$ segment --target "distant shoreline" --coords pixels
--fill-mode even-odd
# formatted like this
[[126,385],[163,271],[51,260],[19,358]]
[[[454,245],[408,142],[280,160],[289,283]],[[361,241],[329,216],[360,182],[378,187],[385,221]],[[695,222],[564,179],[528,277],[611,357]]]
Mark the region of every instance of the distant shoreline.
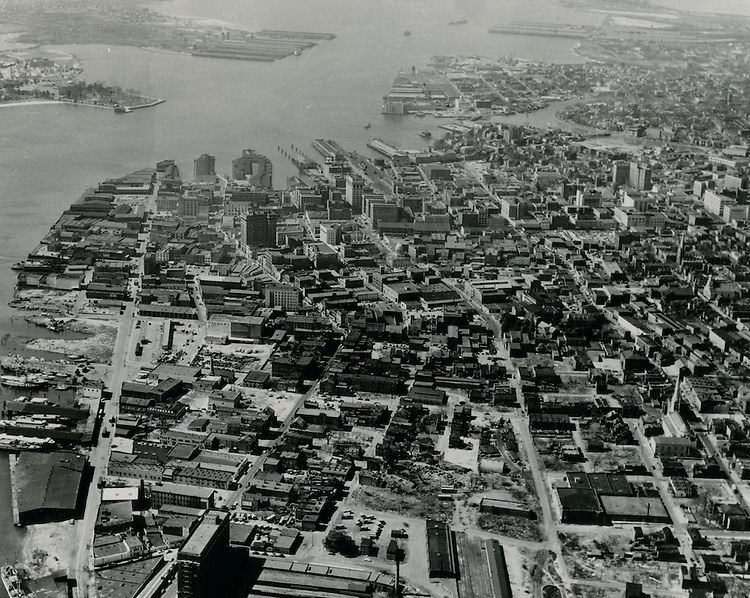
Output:
[[0,103],[0,108],[12,107],[27,106],[49,105],[56,104],[63,104],[67,103],[62,101],[56,100],[23,100],[21,101],[16,101],[10,102]]
[[[0,103],[0,108],[27,106],[52,105],[69,105],[110,110],[115,111],[115,106],[94,104],[85,102],[77,102],[62,100],[30,99],[32,100],[24,100]],[[133,111],[139,109],[149,108],[167,102],[164,99],[157,98],[145,104],[134,106],[128,108]]]

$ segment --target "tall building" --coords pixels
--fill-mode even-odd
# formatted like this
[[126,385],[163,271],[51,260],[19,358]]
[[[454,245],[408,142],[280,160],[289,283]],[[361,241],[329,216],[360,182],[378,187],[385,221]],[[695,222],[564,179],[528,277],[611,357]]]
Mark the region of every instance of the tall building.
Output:
[[194,161],[194,178],[196,182],[208,182],[212,183],[216,181],[215,162],[215,156],[204,153]]
[[628,180],[629,185],[641,190],[649,190],[652,188],[651,175],[651,169],[644,165],[636,162],[630,162],[629,182]]
[[329,245],[337,245],[341,243],[342,239],[341,226],[336,223],[325,223],[321,222],[319,229],[319,237],[320,241],[328,244]]
[[229,518],[226,512],[215,510],[209,510],[204,515],[202,519],[179,550],[177,558],[178,594],[181,598],[201,598],[214,595],[214,590],[222,575],[224,563],[229,553],[230,529]]
[[714,216],[721,217],[723,213],[725,206],[737,203],[732,198],[715,192],[707,188],[703,195],[703,206],[706,211]]
[[277,217],[276,213],[260,212],[249,212],[242,217],[241,226],[242,243],[247,246],[252,247],[271,247],[276,245]]
[[620,187],[628,184],[630,176],[630,165],[627,161],[617,161],[613,162],[612,171],[612,187]]
[[345,179],[346,183],[345,192],[345,201],[351,206],[353,214],[357,215],[363,213],[363,203],[364,181],[361,177],[354,175],[346,175]]
[[232,175],[234,180],[242,181],[246,180],[253,187],[264,189],[268,189],[272,188],[272,162],[266,157],[258,153],[251,149],[245,149],[240,156],[232,161]]

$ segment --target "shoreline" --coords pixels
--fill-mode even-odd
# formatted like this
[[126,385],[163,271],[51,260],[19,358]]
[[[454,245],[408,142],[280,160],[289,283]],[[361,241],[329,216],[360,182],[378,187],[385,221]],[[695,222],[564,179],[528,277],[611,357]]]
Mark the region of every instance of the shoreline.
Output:
[[27,106],[52,105],[57,104],[63,104],[66,102],[55,100],[26,100],[24,101],[16,101],[10,102],[0,103],[0,108]]
[[[0,108],[28,106],[57,105],[68,105],[93,108],[116,111],[116,106],[102,105],[84,102],[78,102],[58,100],[32,99],[10,102],[0,103]],[[148,103],[135,106],[126,107],[131,111],[153,107],[166,102],[166,99],[158,98],[146,98],[152,100]]]

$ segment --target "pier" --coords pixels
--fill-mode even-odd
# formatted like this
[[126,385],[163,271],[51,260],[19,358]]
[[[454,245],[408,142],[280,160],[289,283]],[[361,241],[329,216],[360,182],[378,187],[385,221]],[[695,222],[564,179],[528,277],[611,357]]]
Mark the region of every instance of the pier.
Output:
[[405,152],[383,141],[382,139],[377,138],[367,143],[367,146],[391,159],[398,157],[402,157],[407,156]]
[[343,157],[346,153],[344,149],[336,141],[323,139],[315,139],[311,144],[313,148],[326,158],[330,158],[334,159],[337,157]]
[[11,504],[14,526],[21,526],[19,509],[18,506],[18,497],[17,493],[18,491],[16,481],[16,467],[18,458],[17,454],[11,454],[9,457],[10,479],[11,489]]
[[588,39],[593,32],[593,28],[558,25],[532,24],[517,23],[517,24],[502,25],[494,26],[489,29],[489,33],[500,34],[506,34],[551,37],[578,39]]

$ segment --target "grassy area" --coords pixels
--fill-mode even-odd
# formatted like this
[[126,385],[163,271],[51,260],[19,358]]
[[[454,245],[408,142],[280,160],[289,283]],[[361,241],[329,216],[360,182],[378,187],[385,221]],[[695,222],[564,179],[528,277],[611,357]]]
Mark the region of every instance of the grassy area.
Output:
[[496,515],[488,513],[479,513],[477,520],[477,526],[482,530],[508,537],[529,541],[542,541],[543,537],[537,521],[523,518],[504,515]]
[[364,486],[356,489],[352,494],[352,500],[368,508],[397,513],[412,517],[437,519],[443,521],[449,521],[453,518],[454,505],[453,501],[442,501],[438,500],[437,494],[402,494],[383,488],[378,488],[370,486]]

